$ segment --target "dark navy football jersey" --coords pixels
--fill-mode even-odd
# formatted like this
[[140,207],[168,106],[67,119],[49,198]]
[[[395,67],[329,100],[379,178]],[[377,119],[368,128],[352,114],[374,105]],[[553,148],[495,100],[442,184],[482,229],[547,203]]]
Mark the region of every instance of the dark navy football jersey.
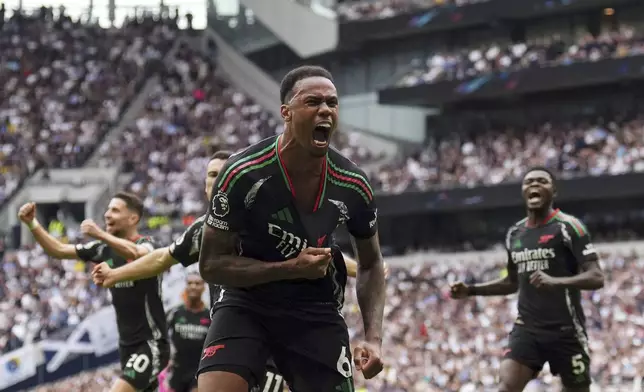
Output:
[[174,348],[173,363],[174,371],[179,375],[185,372],[196,374],[204,343],[210,324],[209,310],[205,309],[196,312],[189,309],[183,304],[171,310],[168,314],[168,323],[171,341]]
[[535,330],[563,331],[569,330],[585,335],[585,318],[581,304],[580,290],[569,288],[538,288],[530,283],[530,276],[536,271],[541,270],[552,277],[564,277],[576,275],[581,272],[579,267],[582,263],[597,261],[598,256],[586,227],[575,217],[556,210],[541,226],[529,227],[525,218],[508,229],[506,240],[506,247],[508,254],[508,270],[517,272],[519,285],[518,316],[516,323]]
[[[154,277],[140,280],[120,282],[110,289],[112,297],[112,302],[116,312],[120,344],[125,346],[138,344],[149,340],[167,339],[166,317],[161,298],[161,277]],[[83,244],[76,244],[76,255],[82,260],[88,262],[106,262],[112,269],[125,265],[128,261],[117,253],[110,247],[101,241],[93,241]],[[148,247],[150,251],[154,250],[154,241],[149,237],[140,237],[135,243]]]
[[[194,221],[169,247],[169,252],[172,257],[185,267],[198,263],[203,234],[203,225],[207,215],[203,215]],[[209,290],[210,304],[214,304],[219,296],[221,290],[220,286],[209,284],[208,287]]]
[[333,251],[333,261],[326,276],[316,280],[286,280],[245,288],[224,288],[218,300],[222,305],[226,303],[248,306],[256,305],[260,309],[273,308],[312,312],[338,311],[342,308],[347,272],[342,254],[334,239],[334,231],[342,224],[346,224],[351,235],[360,239],[371,238],[377,231],[377,212],[372,189],[363,171],[333,148],[329,148],[325,161],[314,211],[300,211],[296,206],[288,175],[283,166],[278,148],[280,136],[276,136],[262,141],[231,157],[220,173],[213,188],[212,198],[205,224],[215,229],[238,233],[238,255],[267,262],[276,262],[294,258],[306,247],[330,247]]

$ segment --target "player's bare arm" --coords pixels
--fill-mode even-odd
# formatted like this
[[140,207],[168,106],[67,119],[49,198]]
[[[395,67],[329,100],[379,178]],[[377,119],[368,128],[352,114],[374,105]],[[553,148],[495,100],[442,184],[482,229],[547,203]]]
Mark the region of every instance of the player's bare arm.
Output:
[[462,282],[457,282],[451,285],[450,289],[451,297],[457,299],[464,298],[468,296],[501,296],[513,294],[518,291],[518,277],[516,269],[512,268],[508,268],[506,276],[495,280],[473,285],[467,285]]
[[202,245],[199,260],[200,273],[204,280],[212,284],[223,285],[233,287],[248,287],[280,280],[297,279],[316,279],[324,276],[331,258],[331,251],[327,248],[306,248],[296,258],[279,262],[264,262],[254,259],[239,256],[237,251],[238,233],[216,229],[205,225],[203,235]]
[[351,238],[358,260],[356,283],[356,292],[359,305],[362,314],[365,333],[365,343],[358,344],[354,351],[354,361],[357,369],[362,371],[365,378],[369,379],[376,376],[383,368],[380,352],[382,341],[382,326],[384,314],[385,296],[385,270],[377,233],[366,239]]
[[92,273],[92,278],[96,284],[106,288],[110,288],[120,282],[137,280],[151,278],[160,274],[169,269],[178,262],[170,255],[168,247],[155,249],[155,250],[132,262],[118,268],[113,269],[106,263],[102,263],[96,266]]
[[49,234],[40,224],[36,218],[36,204],[32,202],[29,202],[20,207],[18,214],[19,218],[30,230],[35,239],[47,254],[52,257],[60,259],[73,259],[77,257],[75,246],[71,244],[65,244]]
[[113,249],[119,255],[129,260],[137,259],[147,254],[152,250],[150,246],[136,244],[129,240],[117,237],[100,228],[92,219],[86,219],[81,224],[81,231],[85,234],[97,240],[102,241]]
[[[358,261],[348,256],[343,254],[344,259],[347,270],[347,273],[348,277],[356,278],[357,276],[358,265]],[[389,268],[387,264],[383,263],[384,270],[386,278],[389,274]]]

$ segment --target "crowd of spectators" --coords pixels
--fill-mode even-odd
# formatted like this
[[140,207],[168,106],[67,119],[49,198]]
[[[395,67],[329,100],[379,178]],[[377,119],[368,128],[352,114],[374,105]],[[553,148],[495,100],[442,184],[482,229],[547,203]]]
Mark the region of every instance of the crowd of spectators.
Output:
[[[236,151],[258,141],[282,132],[284,122],[274,116],[241,91],[228,83],[217,71],[209,59],[186,46],[182,46],[178,52],[148,100],[145,112],[136,121],[134,125],[125,131],[119,139],[110,144],[106,143],[100,147],[101,164],[108,165],[122,161],[125,172],[134,175],[127,189],[139,195],[144,201],[147,212],[152,215],[181,216],[188,214],[202,214],[206,209],[204,188],[205,168],[209,158],[215,150],[222,149]],[[358,162],[364,162],[373,158],[367,149],[360,146],[360,137],[357,133],[338,132],[332,142],[346,156]]]
[[[374,380],[366,381],[356,373],[357,391],[402,392],[482,392],[493,391],[503,349],[516,314],[516,296],[502,297],[481,297],[459,301],[449,299],[447,295],[448,284],[457,280],[478,281],[498,278],[504,271],[504,260],[495,257],[477,258],[475,262],[449,262],[433,255],[424,264],[392,269],[387,285],[387,303],[385,311],[385,336],[383,344],[383,356],[387,363],[385,371]],[[634,252],[613,251],[602,255],[603,263],[607,275],[606,286],[600,291],[583,293],[583,307],[586,314],[592,354],[592,374],[594,382],[605,391],[630,392],[634,380],[644,373],[644,257]],[[88,301],[103,304],[103,290],[97,292],[83,273],[65,272],[57,263],[44,259],[38,265],[4,268],[3,279],[7,279],[7,269],[23,276],[11,278],[1,288],[12,284],[21,288],[20,295],[28,296],[35,285],[29,282],[36,275],[53,276],[52,281],[63,282],[54,289],[45,285],[40,287],[45,307],[22,311],[34,318],[45,319],[38,312],[53,302],[61,301],[71,310]],[[73,377],[41,388],[36,391],[107,391],[111,380],[117,378],[118,370],[113,366]],[[362,336],[361,321],[353,281],[346,290],[345,317],[350,328],[350,336],[354,340]],[[554,390],[559,381],[552,376],[547,366],[531,387],[538,391]],[[61,299],[45,299],[51,291],[62,293]],[[4,265],[17,263],[4,261]],[[21,309],[19,303],[11,304]]]
[[351,21],[377,19],[384,19],[396,16],[396,15],[444,6],[457,7],[484,2],[490,0],[338,0],[336,5],[335,10],[340,20],[345,21]]
[[425,60],[415,60],[412,64],[411,70],[398,81],[397,85],[402,87],[434,83],[444,80],[459,80],[495,72],[510,72],[533,67],[560,66],[578,62],[590,61],[639,55],[644,54],[644,36],[633,28],[628,26],[621,26],[617,31],[604,31],[596,36],[586,33],[566,39],[556,35],[510,44],[489,44],[479,47],[434,53]]
[[8,20],[0,22],[0,79],[2,86],[0,93],[0,204],[14,192],[24,178],[44,163],[49,167],[75,167],[87,159],[99,140],[119,118],[124,108],[135,95],[150,71],[173,44],[175,33],[171,27],[163,23],[130,23],[119,29],[103,29],[95,25],[81,24],[62,14],[55,17],[50,10],[43,8],[42,12],[32,15],[16,13]]
[[430,142],[424,150],[403,160],[380,168],[372,177],[375,185],[387,193],[399,193],[409,190],[423,190],[439,187],[471,187],[485,185],[493,185],[508,181],[518,180],[530,166],[547,166],[564,177],[587,175],[614,175],[644,171],[644,116],[640,115],[627,121],[593,122],[573,124],[559,124],[547,123],[527,129],[498,129],[486,131],[478,129],[470,134],[457,134]]

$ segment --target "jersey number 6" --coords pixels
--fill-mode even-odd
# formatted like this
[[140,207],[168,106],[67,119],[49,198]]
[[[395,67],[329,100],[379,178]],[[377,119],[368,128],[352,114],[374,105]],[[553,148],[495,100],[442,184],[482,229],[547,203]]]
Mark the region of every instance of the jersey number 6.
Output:
[[347,355],[347,347],[343,346],[339,357],[337,363],[337,370],[343,377],[348,378],[352,376],[352,366],[350,361]]

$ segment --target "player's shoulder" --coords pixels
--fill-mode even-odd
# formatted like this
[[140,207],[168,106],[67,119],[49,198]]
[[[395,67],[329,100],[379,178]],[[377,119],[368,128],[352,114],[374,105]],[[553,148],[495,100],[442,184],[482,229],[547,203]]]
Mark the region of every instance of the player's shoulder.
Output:
[[507,232],[506,230],[507,235],[511,235],[521,230],[522,229],[527,228],[527,223],[528,219],[529,218],[525,217],[515,222],[510,226],[508,227]]
[[374,195],[373,189],[370,183],[367,175],[359,166],[334,148],[329,148],[327,156],[327,162],[328,180],[335,185],[342,187],[350,191],[358,193],[365,201],[369,202],[373,199]]
[[[276,146],[277,135],[258,142],[232,155],[226,162],[217,181],[217,186],[220,192],[229,193],[233,187],[237,188],[241,180],[253,175],[277,159]],[[242,184],[247,181],[241,181]]]
[[573,233],[579,237],[582,237],[588,234],[588,230],[585,224],[577,217],[571,214],[558,210],[553,219],[562,226],[561,227],[565,228]]

